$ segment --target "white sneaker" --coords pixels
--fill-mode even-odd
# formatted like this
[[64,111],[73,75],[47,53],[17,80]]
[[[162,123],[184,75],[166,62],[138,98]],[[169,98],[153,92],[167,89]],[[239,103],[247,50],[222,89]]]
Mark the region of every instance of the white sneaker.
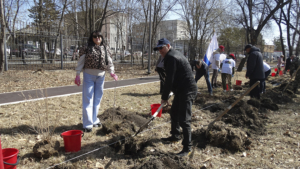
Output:
[[233,89],[230,89],[230,91],[233,91]]

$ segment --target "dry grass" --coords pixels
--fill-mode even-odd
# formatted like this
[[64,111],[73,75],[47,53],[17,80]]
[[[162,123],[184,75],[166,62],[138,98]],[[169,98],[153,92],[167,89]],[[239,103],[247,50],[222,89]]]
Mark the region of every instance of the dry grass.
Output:
[[[130,168],[140,163],[147,161],[148,157],[136,159],[132,163],[130,157],[122,154],[116,154],[112,148],[106,146],[106,141],[110,139],[110,135],[103,135],[100,130],[94,130],[90,133],[86,133],[82,140],[82,150],[76,153],[62,153],[58,156],[47,159],[38,160],[32,157],[32,149],[34,144],[42,138],[38,133],[31,129],[41,129],[39,118],[48,119],[47,122],[51,128],[57,126],[52,139],[60,141],[63,147],[63,141],[60,135],[63,131],[74,129],[81,129],[82,125],[81,112],[81,95],[74,95],[65,97],[47,99],[47,103],[43,101],[28,102],[12,105],[0,106],[0,130],[3,148],[13,147],[20,150],[19,155],[23,158],[17,168],[45,168],[83,154],[103,146],[104,148],[63,164],[58,167],[61,168]],[[300,135],[299,123],[300,119],[299,114],[299,104],[300,100],[296,98],[296,104],[280,105],[280,110],[275,112],[270,111],[268,115],[267,134],[262,136],[253,137],[251,149],[246,151],[246,157],[243,157],[243,152],[239,152],[234,154],[224,154],[221,148],[208,146],[204,149],[196,148],[193,160],[189,161],[185,158],[186,162],[198,168],[205,166],[208,168],[295,168],[300,166],[300,153],[299,145]],[[159,82],[155,83],[105,90],[100,109],[100,114],[104,112],[107,108],[113,107],[115,102],[117,107],[144,114],[150,114],[150,104],[160,102],[159,87]],[[74,71],[67,72],[57,71],[46,71],[42,74],[27,72],[29,78],[33,80],[42,79],[48,79],[48,83],[44,83],[45,87],[51,86],[51,78],[61,79],[59,84],[73,85]],[[156,126],[163,125],[137,136],[140,140],[149,138],[154,139],[169,136],[170,127],[168,114],[163,114],[163,118],[157,118],[152,125]],[[204,127],[213,120],[211,115],[198,110],[193,106],[196,117],[202,120],[193,123],[192,128],[193,131]],[[179,152],[182,148],[181,142],[167,145],[159,141],[154,143],[155,151],[167,153],[174,153]],[[22,90],[28,86],[18,82],[14,82],[22,73],[11,73],[11,78],[16,78],[9,83],[15,83],[25,87],[13,88],[2,88],[3,92]],[[200,93],[207,93],[206,83],[203,77],[198,83]],[[240,72],[233,79],[233,83],[236,80],[249,81],[244,78],[244,72]],[[223,95],[221,87],[214,91],[214,95]],[[117,75],[122,76],[123,72],[120,71]],[[33,82],[25,82],[28,84],[36,84]],[[153,149],[148,149],[145,151],[153,151]],[[141,70],[142,75],[146,70]],[[237,90],[234,94],[240,94]],[[69,80],[63,81],[64,78]],[[132,78],[131,74],[128,78]]]
[[[76,74],[75,70],[45,70],[39,69],[34,71],[28,70],[22,70],[18,71],[12,70],[7,71],[0,75],[0,93],[4,93],[18,91],[28,90],[35,89],[48,88],[60,86],[74,85],[74,81]],[[141,66],[136,66],[130,67],[130,65],[116,65],[115,69],[118,76],[120,80],[135,78],[142,77],[157,75],[153,68],[150,75],[147,74],[148,69],[144,68],[141,68]],[[113,80],[108,73],[106,77],[105,81],[111,81]],[[81,74],[81,80],[83,77],[82,72]]]

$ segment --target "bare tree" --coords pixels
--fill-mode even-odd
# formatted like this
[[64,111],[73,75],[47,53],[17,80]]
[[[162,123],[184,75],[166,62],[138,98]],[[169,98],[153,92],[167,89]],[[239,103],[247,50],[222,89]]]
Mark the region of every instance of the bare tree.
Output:
[[213,0],[180,0],[180,4],[183,11],[183,14],[180,16],[187,22],[187,26],[186,29],[188,33],[190,40],[189,45],[190,43],[189,53],[190,59],[195,60],[197,49],[198,47],[198,54],[202,54],[204,50],[203,49],[205,43],[207,39],[213,32],[214,25],[218,22],[218,18],[222,13],[223,12],[221,4],[219,2],[221,1]]
[[257,45],[257,39],[259,35],[262,30],[270,20],[272,17],[278,10],[292,1],[293,0],[263,0],[265,1],[257,0],[235,0],[241,11],[241,15],[236,15],[236,21],[241,24],[243,25],[247,32],[247,42],[253,45]]
[[1,28],[0,45],[0,72],[2,75],[4,68],[4,55],[6,51],[4,51],[4,41],[6,40],[5,36],[5,32],[6,26],[4,14],[4,5],[3,0],[0,0],[0,10]]

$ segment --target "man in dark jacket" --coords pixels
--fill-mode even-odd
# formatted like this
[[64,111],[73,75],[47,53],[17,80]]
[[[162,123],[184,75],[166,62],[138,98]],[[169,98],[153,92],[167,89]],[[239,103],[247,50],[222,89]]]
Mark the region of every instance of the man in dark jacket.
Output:
[[[255,83],[258,81],[260,81],[260,83],[264,82],[265,76],[264,71],[263,60],[262,55],[259,49],[254,46],[253,46],[250,44],[249,44],[245,46],[244,50],[245,50],[247,54],[249,54],[247,62],[247,67],[246,78],[249,78],[250,80],[250,87]],[[250,95],[251,98],[255,98],[260,99],[260,94],[259,85],[258,85],[253,89],[251,90]]]
[[297,58],[296,60],[295,55],[294,55],[290,56],[290,57],[286,59],[286,64],[284,72],[285,74],[288,69],[289,71],[293,62],[297,61]]
[[211,83],[209,79],[209,75],[208,66],[205,62],[201,61],[194,61],[196,66],[196,74],[195,78],[196,84],[198,80],[204,75],[206,82],[209,94],[212,96],[212,88]]
[[164,38],[159,40],[157,45],[154,49],[155,51],[159,50],[160,54],[164,59],[164,66],[166,74],[165,82],[161,99],[161,104],[168,103],[168,96],[171,91],[174,93],[175,97],[174,97],[170,113],[171,117],[171,136],[167,138],[162,138],[162,141],[171,142],[180,140],[180,127],[182,128],[183,134],[183,142],[182,140],[183,150],[176,155],[181,156],[185,156],[190,153],[192,144],[191,143],[191,109],[194,98],[195,99],[197,92],[197,87],[191,68],[190,64],[187,59],[184,55],[177,51],[171,48],[170,43],[167,39]]

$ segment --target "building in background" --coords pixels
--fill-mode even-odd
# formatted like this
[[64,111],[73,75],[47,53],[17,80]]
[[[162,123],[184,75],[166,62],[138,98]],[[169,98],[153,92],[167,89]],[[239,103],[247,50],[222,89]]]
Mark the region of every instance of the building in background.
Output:
[[[155,43],[156,43],[158,39],[165,38],[167,38],[170,42],[172,47],[177,50],[185,54],[187,53],[188,47],[188,33],[186,30],[187,25],[185,21],[177,20],[167,20],[165,21],[161,21],[159,25],[158,26],[154,44]],[[143,37],[144,37],[145,23],[141,23],[139,24],[133,25],[132,31],[133,37],[133,41],[132,45],[133,51],[142,51]],[[149,43],[148,36],[149,34],[147,30],[147,32],[145,32],[145,45],[144,45],[147,52],[148,46],[148,41]]]

